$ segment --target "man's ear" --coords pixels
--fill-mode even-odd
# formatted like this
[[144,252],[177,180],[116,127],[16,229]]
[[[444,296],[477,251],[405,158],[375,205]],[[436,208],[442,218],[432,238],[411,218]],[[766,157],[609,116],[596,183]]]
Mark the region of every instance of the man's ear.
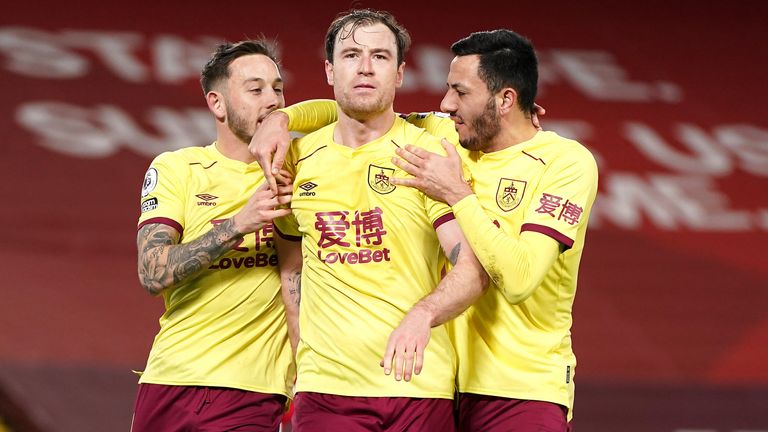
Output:
[[405,61],[398,66],[396,80],[396,88],[400,88],[402,85],[404,77],[404,75]]
[[500,103],[498,104],[499,114],[501,115],[505,115],[515,108],[517,104],[517,100],[518,96],[516,91],[512,88],[503,88],[499,93]]
[[327,83],[332,86],[334,85],[334,80],[333,65],[330,61],[326,60],[325,61],[325,70],[327,79]]
[[206,94],[206,101],[209,109],[214,115],[218,120],[223,121],[226,116],[226,105],[222,94],[216,91],[212,90]]

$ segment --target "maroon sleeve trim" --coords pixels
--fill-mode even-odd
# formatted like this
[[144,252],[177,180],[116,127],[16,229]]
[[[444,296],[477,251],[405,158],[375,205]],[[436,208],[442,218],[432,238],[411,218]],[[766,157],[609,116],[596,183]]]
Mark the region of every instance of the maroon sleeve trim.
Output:
[[138,225],[137,230],[149,224],[157,223],[166,225],[171,227],[175,229],[182,235],[184,230],[182,226],[177,222],[169,218],[161,217],[151,218],[146,220],[142,222]]
[[455,219],[455,215],[451,212],[449,212],[442,216],[441,216],[433,222],[433,228],[436,229],[445,223]]
[[282,238],[289,241],[298,242],[302,240],[302,236],[295,236],[286,234],[280,231],[278,227],[273,222],[273,227],[275,232]]
[[531,231],[540,233],[550,237],[554,239],[565,246],[567,250],[573,246],[574,240],[573,240],[554,229],[550,227],[531,223],[526,223],[521,226],[521,232],[527,231]]

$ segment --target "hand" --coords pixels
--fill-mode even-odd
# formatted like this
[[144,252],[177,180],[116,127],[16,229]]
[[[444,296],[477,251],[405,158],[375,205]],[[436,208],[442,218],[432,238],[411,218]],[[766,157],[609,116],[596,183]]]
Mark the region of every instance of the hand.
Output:
[[265,175],[265,177],[271,191],[276,194],[278,193],[277,183],[275,177],[282,167],[291,139],[287,128],[288,118],[285,113],[278,111],[274,111],[263,119],[256,131],[249,145],[249,150],[256,158]]
[[274,219],[291,214],[291,208],[277,208],[280,206],[290,203],[292,196],[292,192],[293,188],[292,184],[282,185],[277,186],[277,194],[273,193],[265,181],[250,198],[243,207],[233,218],[235,229],[242,234],[254,232],[259,229],[265,224],[270,222]]
[[431,333],[431,317],[425,312],[415,308],[408,312],[397,328],[391,334],[388,341],[384,356],[380,364],[386,375],[390,375],[394,364],[395,378],[397,382],[401,380],[410,381],[413,374],[419,375],[423,367],[424,351],[429,341]]
[[542,130],[539,119],[539,116],[544,116],[546,113],[546,109],[539,105],[534,103],[534,112],[531,119],[532,124],[536,129],[541,130]]
[[415,178],[395,178],[389,179],[393,184],[414,187],[425,193],[434,199],[443,201],[452,206],[466,196],[472,194],[472,190],[462,176],[462,162],[453,144],[444,139],[441,142],[448,156],[442,156],[411,145],[406,145],[404,149],[397,148],[396,153],[401,159],[393,157],[393,163]]

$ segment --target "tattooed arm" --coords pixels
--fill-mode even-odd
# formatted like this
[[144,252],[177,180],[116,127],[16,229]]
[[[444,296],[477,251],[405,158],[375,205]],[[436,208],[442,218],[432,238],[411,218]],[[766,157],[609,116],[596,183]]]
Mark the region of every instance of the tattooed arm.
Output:
[[381,365],[387,375],[394,369],[396,380],[404,379],[410,381],[412,373],[419,374],[422,368],[424,350],[430,338],[431,328],[442,324],[457,316],[473,303],[487,289],[489,277],[474,255],[458,225],[458,221],[452,220],[441,224],[437,229],[437,234],[443,248],[453,267],[430,294],[426,296],[413,306],[390,336]]
[[150,294],[157,295],[165,289],[188,279],[196,275],[203,269],[208,267],[212,261],[219,257],[238,241],[244,235],[235,229],[234,219],[230,218],[215,226],[207,233],[191,242],[179,245],[180,233],[170,226],[158,223],[145,225],[140,229],[137,236],[138,254],[138,273],[141,284]]
[[256,231],[273,219],[290,213],[290,209],[281,209],[276,207],[290,202],[292,188],[290,184],[279,186],[278,194],[274,196],[265,183],[250,198],[237,215],[213,227],[205,234],[185,244],[179,244],[181,234],[173,228],[162,224],[148,224],[140,229],[137,236],[138,256],[138,273],[141,284],[149,293],[156,295],[168,288],[193,277],[209,266],[211,262],[221,256],[246,234]]
[[276,234],[275,239],[278,255],[278,261],[280,270],[282,289],[282,297],[285,307],[289,336],[294,356],[295,356],[299,340],[300,333],[299,328],[299,312],[301,297],[301,283],[302,265],[301,242],[288,240]]

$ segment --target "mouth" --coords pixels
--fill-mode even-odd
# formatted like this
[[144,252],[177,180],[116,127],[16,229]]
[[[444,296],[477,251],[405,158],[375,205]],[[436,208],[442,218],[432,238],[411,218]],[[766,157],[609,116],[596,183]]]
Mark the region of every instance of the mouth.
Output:
[[375,89],[375,86],[371,85],[373,84],[362,83],[360,84],[358,84],[353,87],[355,89]]

